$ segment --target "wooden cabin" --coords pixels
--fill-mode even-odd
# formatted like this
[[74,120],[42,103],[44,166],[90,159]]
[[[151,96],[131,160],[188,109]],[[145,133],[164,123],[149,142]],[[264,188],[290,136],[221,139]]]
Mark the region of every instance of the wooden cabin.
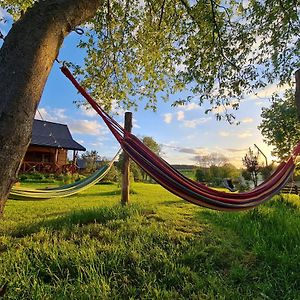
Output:
[[[76,158],[79,151],[85,151],[85,148],[74,140],[73,139],[67,125],[34,119],[31,142],[24,157],[20,170],[20,172],[28,172],[35,171],[43,173],[49,173],[76,172]],[[68,161],[68,157],[67,155],[69,150],[73,151],[73,158],[70,164]]]

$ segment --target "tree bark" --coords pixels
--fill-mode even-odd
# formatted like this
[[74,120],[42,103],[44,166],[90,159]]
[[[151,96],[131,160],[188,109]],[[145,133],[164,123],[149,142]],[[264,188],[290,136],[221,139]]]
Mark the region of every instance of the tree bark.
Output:
[[91,18],[102,5],[104,0],[48,0],[38,2],[21,17],[13,26],[6,38],[0,50],[0,217],[3,213],[5,204],[10,190],[16,179],[20,164],[25,154],[31,138],[33,119],[51,68],[60,48],[65,36],[75,27]]

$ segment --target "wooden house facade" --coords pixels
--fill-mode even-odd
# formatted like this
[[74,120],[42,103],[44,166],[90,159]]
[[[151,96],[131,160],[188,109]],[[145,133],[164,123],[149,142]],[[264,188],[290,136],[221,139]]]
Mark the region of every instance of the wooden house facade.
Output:
[[[76,159],[78,151],[85,151],[85,148],[74,140],[67,126],[67,125],[34,119],[31,142],[24,157],[20,170],[20,172],[25,172],[36,171],[44,173],[58,173],[70,171],[72,172],[76,171]],[[68,161],[68,150],[73,150],[73,158],[70,164]]]

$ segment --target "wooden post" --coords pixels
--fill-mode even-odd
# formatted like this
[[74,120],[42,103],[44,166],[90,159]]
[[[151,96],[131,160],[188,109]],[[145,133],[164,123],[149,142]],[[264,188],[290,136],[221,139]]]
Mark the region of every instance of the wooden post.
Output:
[[[124,154],[122,170],[122,185],[121,204],[125,205],[129,203],[129,187],[130,179],[129,181],[130,171],[130,162],[128,154],[125,152],[123,152]],[[126,132],[131,132],[132,126],[132,113],[130,112],[126,112],[125,114],[125,118],[124,127]]]
[[296,84],[295,101],[297,109],[298,119],[300,119],[300,69],[298,69],[295,73]]
[[55,152],[55,158],[54,161],[55,159],[54,163],[56,164],[58,160],[58,150],[56,147]]

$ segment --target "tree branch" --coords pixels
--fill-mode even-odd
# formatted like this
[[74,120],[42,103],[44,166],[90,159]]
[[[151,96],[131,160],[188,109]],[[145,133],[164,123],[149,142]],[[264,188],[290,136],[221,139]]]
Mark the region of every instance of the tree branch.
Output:
[[166,0],[163,0],[163,4],[162,4],[160,17],[158,27],[159,30],[163,19],[164,9]]
[[[233,67],[237,70],[239,70],[239,67],[228,58],[225,54],[223,49],[222,44],[223,43],[222,38],[217,20],[215,9],[215,5],[214,0],[210,0],[211,6],[212,17],[214,25],[214,27],[216,31],[218,39],[218,46],[221,56]],[[214,30],[213,32],[213,40],[214,38]]]

